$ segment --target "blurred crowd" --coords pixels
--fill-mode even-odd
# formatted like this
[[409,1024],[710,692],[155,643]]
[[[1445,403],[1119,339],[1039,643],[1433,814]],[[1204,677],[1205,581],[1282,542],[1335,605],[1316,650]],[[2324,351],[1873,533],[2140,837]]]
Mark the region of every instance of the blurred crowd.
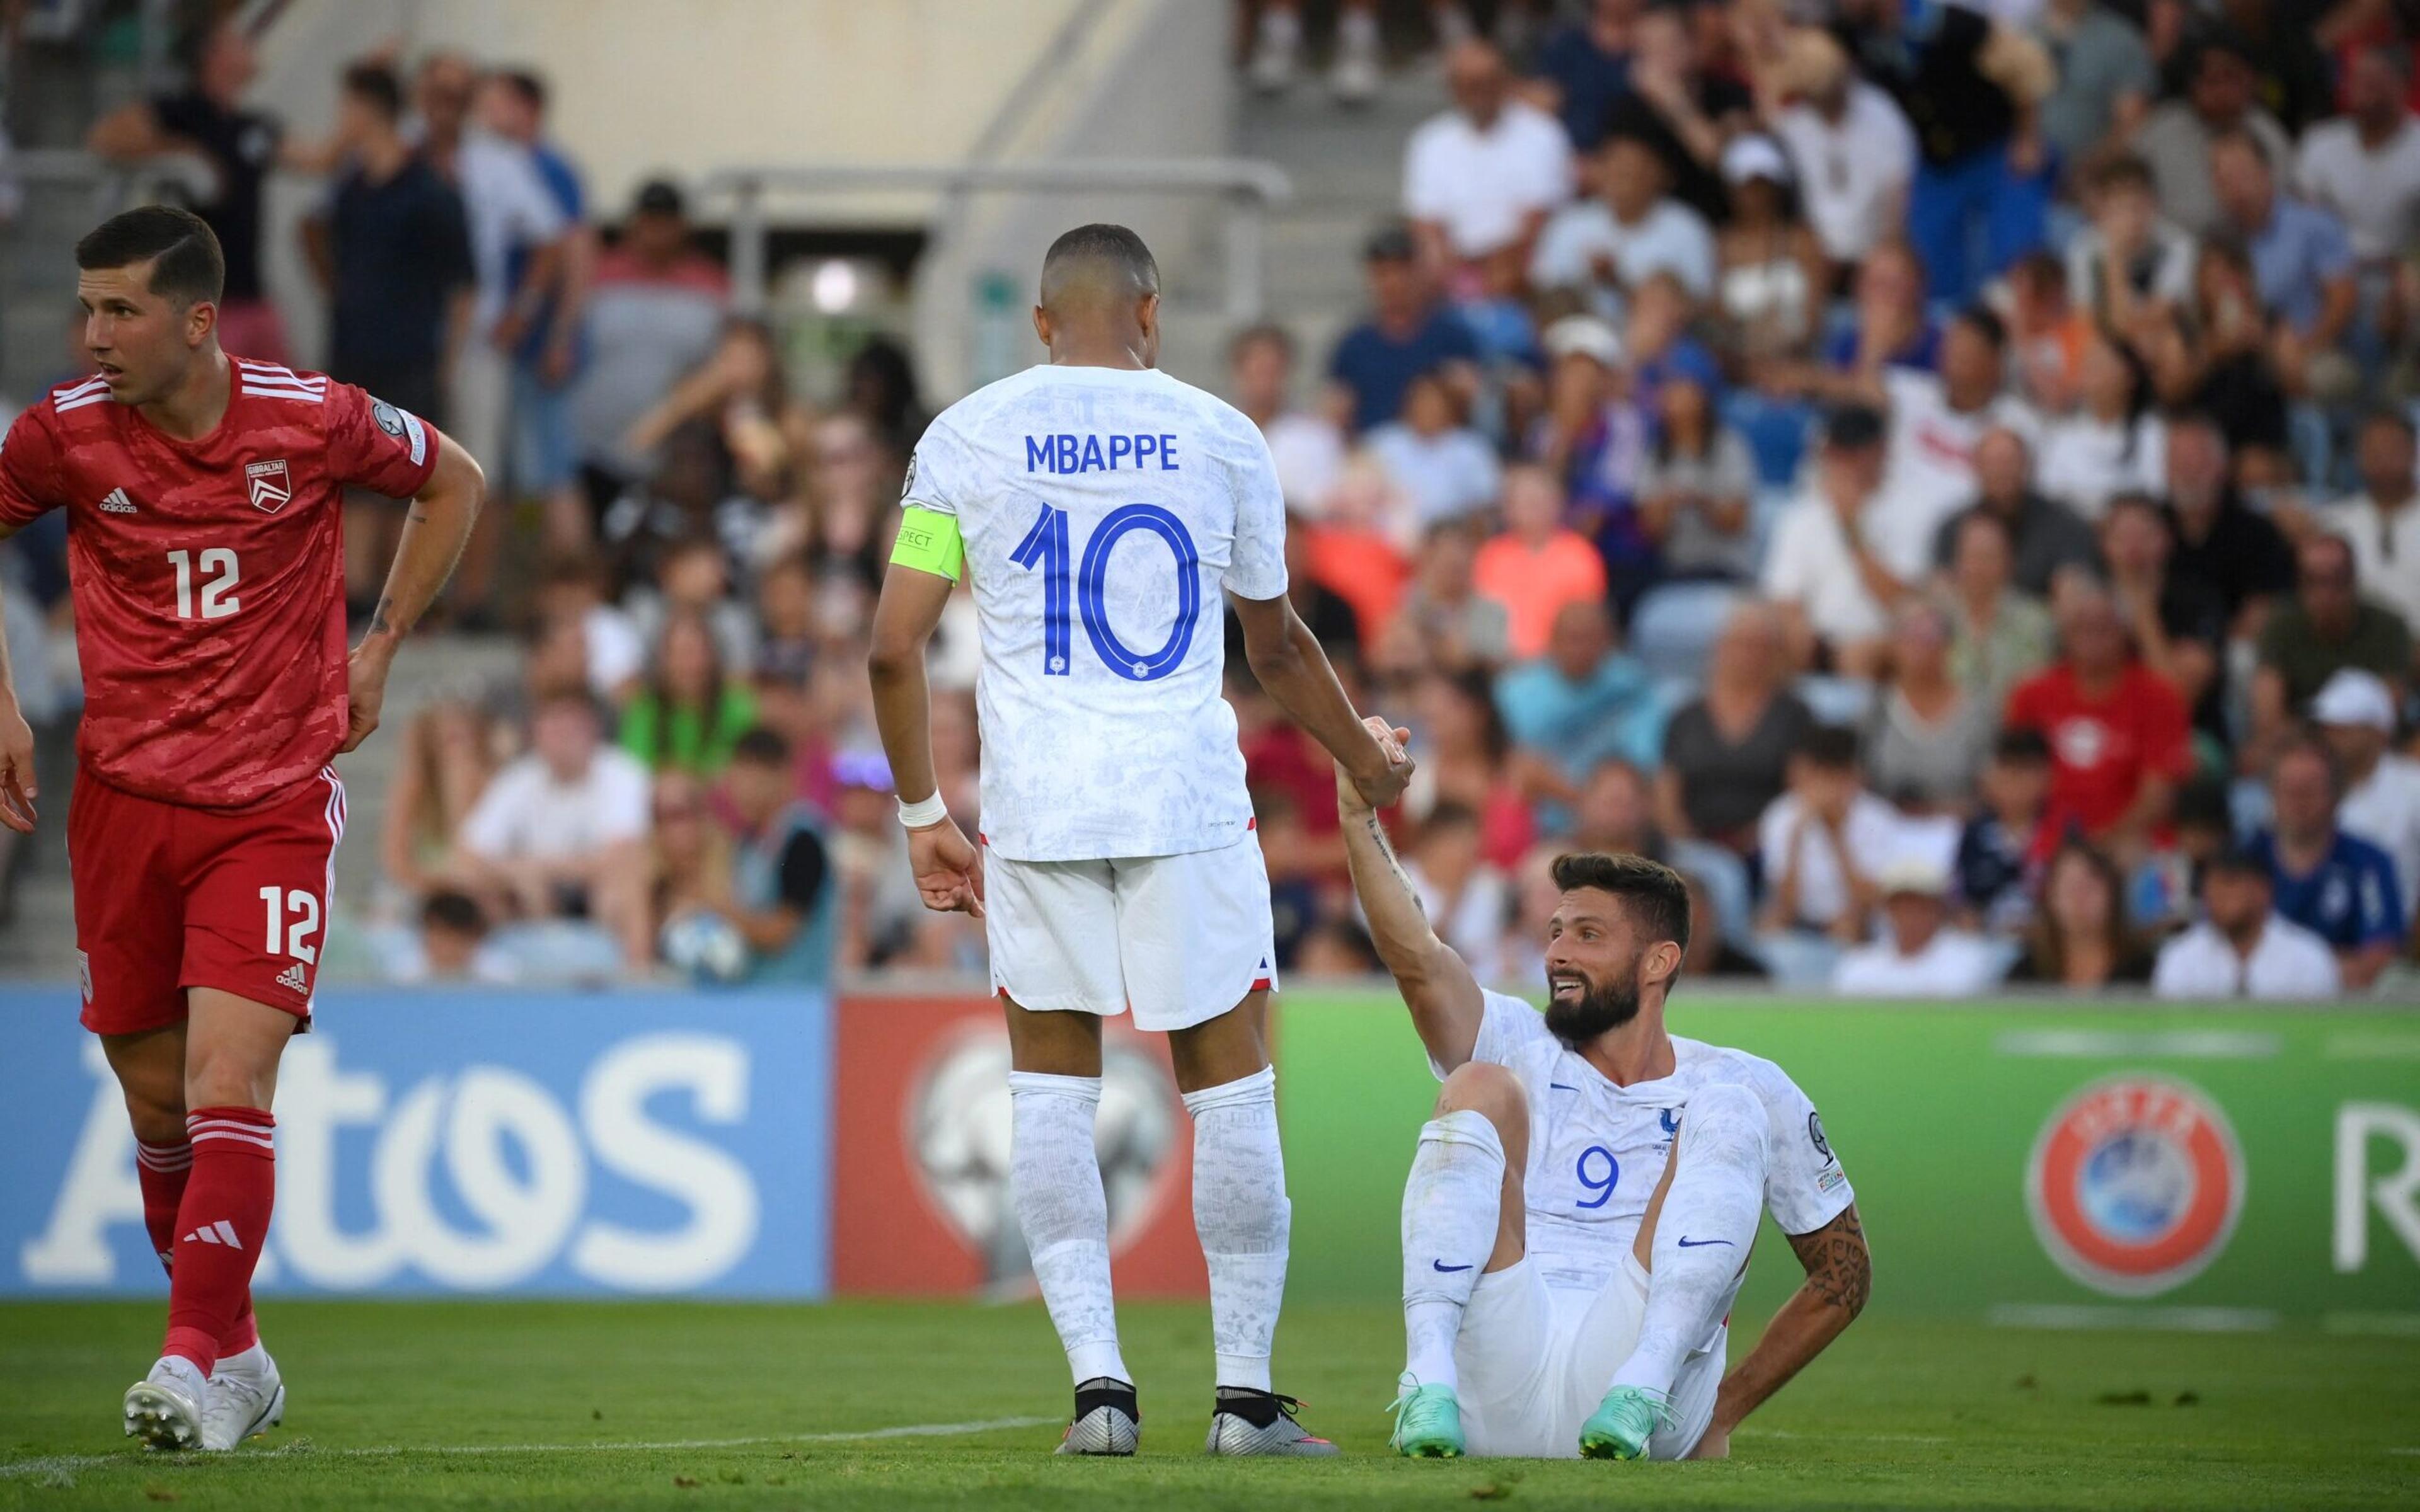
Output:
[[[1369,308],[1330,352],[1301,358],[1275,329],[1238,339],[1231,392],[1266,430],[1299,523],[1297,599],[1326,639],[1353,652],[1362,701],[1411,726],[1428,769],[1397,825],[1434,918],[1486,976],[1533,974],[1551,855],[1574,845],[1637,850],[1672,861],[1703,891],[1704,967],[1867,994],[1961,995],[2006,980],[2208,995],[2325,996],[2409,976],[2420,870],[2420,766],[2407,754],[2420,569],[2413,436],[2420,162],[2411,5],[2241,0],[1619,0],[1424,8],[1451,102],[1404,145],[1401,215],[1364,246]],[[1238,690],[1273,872],[1298,960],[1325,966],[1368,960],[1337,871],[1333,815],[1301,739]],[[1396,13],[1351,2],[1338,8],[1326,83],[1346,108],[1372,96]],[[1300,6],[1266,2],[1248,13],[1247,84],[1296,88],[1313,45]],[[1325,384],[1301,407],[1291,369],[1318,361]]]
[[[1218,387],[1264,429],[1289,500],[1292,595],[1366,708],[1411,727],[1422,773],[1389,824],[1433,919],[1487,980],[1535,982],[1559,851],[1637,850],[1682,869],[1700,903],[1689,969],[1803,988],[1948,997],[2005,981],[2216,996],[2411,991],[2420,885],[2412,624],[2419,615],[2420,131],[2407,0],[1634,0],[1313,8],[1266,0],[1239,9],[1246,86],[1307,89],[1316,55],[1342,109],[1371,99],[1391,69],[1439,69],[1452,102],[1404,144],[1401,213],[1366,238],[1367,306],[1326,351],[1274,325],[1236,333]],[[259,281],[261,178],[275,166],[327,176],[306,244],[332,309],[326,368],[430,417],[485,459],[500,499],[447,604],[455,624],[524,638],[511,674],[458,687],[396,729],[370,930],[377,969],[399,978],[812,977],[836,967],[981,969],[981,926],[920,909],[867,702],[862,638],[924,404],[907,351],[875,337],[829,394],[797,390],[779,331],[732,316],[727,281],[669,179],[601,208],[547,127],[545,78],[454,55],[370,57],[347,69],[334,135],[305,144],[244,100],[250,48],[229,24],[195,34],[186,89],[127,105],[93,129],[105,155],[197,152],[218,168],[230,348],[278,360],[285,339]],[[1344,874],[1331,770],[1228,657],[1287,969],[1314,974],[1375,968]],[[970,832],[979,808],[974,613],[962,589],[937,641],[931,674],[941,794]],[[353,596],[373,594],[397,516],[364,500],[347,525]],[[41,605],[60,594],[39,538],[13,549]]]

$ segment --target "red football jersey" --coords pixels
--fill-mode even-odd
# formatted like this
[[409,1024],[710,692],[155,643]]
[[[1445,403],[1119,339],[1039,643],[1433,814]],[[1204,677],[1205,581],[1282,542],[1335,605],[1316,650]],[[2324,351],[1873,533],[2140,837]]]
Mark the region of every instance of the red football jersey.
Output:
[[315,776],[339,748],[349,727],[340,497],[348,485],[399,498],[417,494],[435,470],[439,440],[433,427],[354,387],[264,363],[231,358],[233,391],[222,424],[205,439],[180,441],[114,399],[99,377],[59,388],[17,418],[0,447],[0,521],[19,528],[54,506],[69,510],[69,566],[85,702],[77,746],[82,767],[120,788],[163,801],[216,809],[249,807]]

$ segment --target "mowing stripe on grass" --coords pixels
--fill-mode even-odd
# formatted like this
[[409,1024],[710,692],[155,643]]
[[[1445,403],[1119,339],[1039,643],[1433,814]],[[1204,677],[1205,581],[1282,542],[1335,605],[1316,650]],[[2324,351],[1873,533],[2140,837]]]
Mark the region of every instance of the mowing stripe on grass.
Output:
[[235,1462],[239,1459],[281,1458],[390,1458],[414,1455],[470,1456],[633,1452],[659,1452],[955,1436],[1046,1426],[1063,1421],[1057,1417],[1021,1416],[954,1423],[908,1425],[851,1431],[652,1442],[609,1441],[583,1443],[454,1445],[382,1445],[325,1448],[293,1444],[249,1452],[238,1451],[235,1458],[208,1455],[168,1457],[137,1451],[114,1455],[54,1456],[0,1463],[0,1480],[133,1465],[152,1469]]
[[2261,1332],[2276,1328],[2280,1319],[2275,1312],[2265,1309],[2196,1306],[2119,1305],[2046,1304],[1997,1304],[1986,1310],[1986,1320],[1991,1326],[2059,1330],[2139,1329],[2209,1333]]

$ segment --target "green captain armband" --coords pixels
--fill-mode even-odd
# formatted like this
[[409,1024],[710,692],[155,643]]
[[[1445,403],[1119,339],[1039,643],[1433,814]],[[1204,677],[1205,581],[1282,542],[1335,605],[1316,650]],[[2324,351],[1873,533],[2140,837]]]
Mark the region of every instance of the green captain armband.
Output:
[[890,562],[957,581],[963,573],[964,545],[957,517],[912,505],[905,508]]

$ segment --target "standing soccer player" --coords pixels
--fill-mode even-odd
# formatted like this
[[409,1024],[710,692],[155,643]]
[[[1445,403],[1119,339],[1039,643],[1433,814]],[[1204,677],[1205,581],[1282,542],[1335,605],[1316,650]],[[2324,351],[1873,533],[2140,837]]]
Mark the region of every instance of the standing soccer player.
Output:
[[[1394,801],[1411,772],[1399,746],[1361,726],[1320,647],[1287,601],[1282,499],[1268,451],[1250,421],[1219,400],[1157,371],[1157,268],[1140,239],[1123,226],[1092,224],[1066,233],[1046,255],[1034,324],[1051,360],[977,392],[938,417],[918,445],[904,493],[905,516],[875,619],[871,668],[877,719],[897,784],[917,883],[928,907],[985,917],[993,982],[1002,999],[1012,1045],[1012,1196],[1040,1287],[1076,1380],[1076,1412],[1060,1453],[1131,1455],[1138,1442],[1137,1389],[1120,1353],[1111,1290],[1108,1215],[1093,1134],[1102,1075],[1101,1018],[1131,1009],[1138,1027],[1168,1031],[1176,1077],[1195,1126],[1193,1214],[1207,1263],[1217,1369],[1209,1453],[1325,1456],[1335,1447],[1304,1432],[1270,1384],[1269,1356],[1282,1295],[1290,1224],[1266,1035],[1267,994],[1275,985],[1272,913],[1232,710],[1222,699],[1221,591],[1233,594],[1254,675],[1379,804]],[[979,617],[984,856],[959,831],[936,795],[923,652],[960,572],[970,572]]]
[[[162,1358],[124,1396],[124,1427],[157,1448],[226,1449],[281,1419],[286,1392],[255,1324],[249,1285],[270,1221],[274,1185],[272,1091],[287,1040],[307,1026],[345,792],[329,761],[375,729],[394,652],[445,581],[479,508],[484,482],[473,459],[416,417],[326,378],[225,355],[216,332],[225,262],[210,229],[183,209],[147,206],[111,218],[76,245],[93,377],[57,389],[17,418],[0,449],[0,534],[56,507],[69,510],[69,562],[85,695],[69,836],[85,1027],[100,1035],[132,1122],[147,1229],[171,1278],[171,1304]],[[339,501],[348,485],[413,501],[383,598],[359,648],[346,654]],[[31,743],[0,648],[0,822],[29,831],[36,791]]]

